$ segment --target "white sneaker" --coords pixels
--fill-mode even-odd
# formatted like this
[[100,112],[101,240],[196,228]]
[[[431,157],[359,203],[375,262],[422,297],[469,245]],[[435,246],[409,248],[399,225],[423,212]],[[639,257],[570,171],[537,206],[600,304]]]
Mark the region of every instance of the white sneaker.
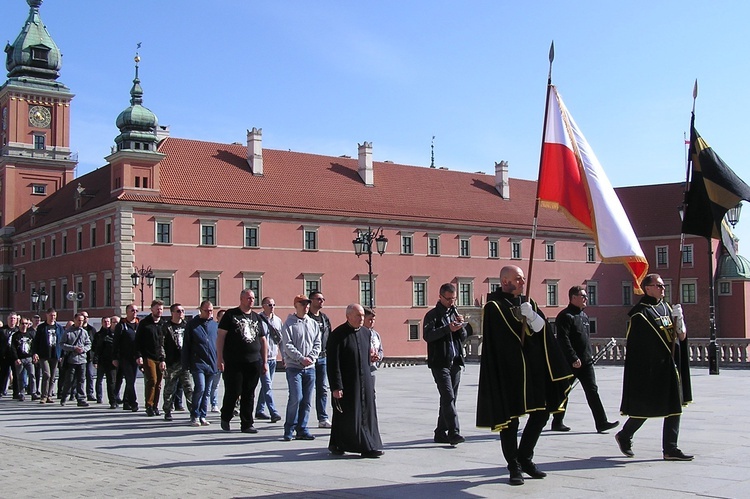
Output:
[[201,418],[199,421],[199,425],[203,426],[207,426],[211,424],[211,423],[204,418]]
[[211,408],[210,412],[214,413],[218,413],[219,411],[219,410],[218,406],[214,405]]
[[190,425],[193,427],[197,427],[201,426],[201,424],[198,420],[192,419]]
[[321,428],[331,428],[332,425],[331,424],[328,420],[323,420],[325,421],[320,421],[318,427]]

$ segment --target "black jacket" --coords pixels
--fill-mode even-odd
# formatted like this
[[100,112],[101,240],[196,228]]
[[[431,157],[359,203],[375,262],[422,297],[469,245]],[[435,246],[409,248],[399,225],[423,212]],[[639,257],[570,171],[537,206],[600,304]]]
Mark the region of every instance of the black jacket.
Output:
[[136,358],[141,357],[145,361],[146,358],[160,362],[165,361],[163,336],[161,327],[164,322],[164,318],[154,319],[154,316],[150,314],[139,322],[135,337]]
[[464,365],[463,358],[463,342],[469,337],[465,327],[452,333],[449,326],[456,314],[455,309],[448,309],[438,301],[437,305],[425,315],[423,323],[423,338],[427,343],[427,360],[429,368],[450,368],[454,361],[460,365]]
[[581,309],[570,303],[566,308],[557,315],[555,323],[557,340],[568,362],[571,366],[575,361],[580,359],[582,365],[588,365],[593,363],[592,349],[590,343],[590,326],[589,319],[586,313]]
[[[162,324],[163,343],[165,358],[165,362],[169,365],[181,364],[182,360],[182,347],[180,343],[184,342],[184,337],[186,330],[186,323],[183,319],[179,324],[175,324],[171,319]],[[180,329],[183,337],[179,344],[177,336]]]

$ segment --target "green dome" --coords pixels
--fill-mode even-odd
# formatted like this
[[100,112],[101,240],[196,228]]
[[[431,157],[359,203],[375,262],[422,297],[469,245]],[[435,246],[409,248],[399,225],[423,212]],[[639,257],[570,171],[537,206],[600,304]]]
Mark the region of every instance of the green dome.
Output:
[[159,121],[154,113],[142,105],[143,99],[143,93],[138,74],[140,57],[136,55],[135,60],[136,64],[133,85],[130,92],[131,96],[131,105],[119,114],[116,121],[116,125],[121,133],[114,139],[119,149],[139,149],[152,150],[151,144],[156,144],[156,129]]
[[30,7],[29,16],[21,32],[12,45],[8,44],[5,49],[6,55],[6,67],[8,71],[8,77],[19,77],[23,76],[48,80],[56,80],[59,76],[59,71],[62,65],[62,59],[60,51],[48,32],[39,15],[39,10],[42,0],[26,0]]

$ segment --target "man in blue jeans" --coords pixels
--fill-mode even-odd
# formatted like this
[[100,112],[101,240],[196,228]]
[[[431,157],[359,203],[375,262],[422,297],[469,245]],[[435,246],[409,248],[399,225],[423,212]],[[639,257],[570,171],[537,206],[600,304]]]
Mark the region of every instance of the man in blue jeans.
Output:
[[330,321],[326,314],[321,311],[325,302],[325,298],[321,291],[316,291],[309,293],[310,307],[307,315],[317,322],[320,330],[321,338],[321,350],[317,360],[315,368],[316,372],[316,387],[315,391],[316,409],[319,428],[330,428],[331,424],[327,413],[329,386],[327,375],[327,362],[326,347],[329,335],[332,329]]
[[[255,420],[270,420],[272,424],[282,419],[277,410],[275,404],[273,397],[272,382],[276,367],[276,360],[278,353],[278,346],[281,341],[281,331],[283,327],[282,320],[274,313],[275,309],[275,300],[271,297],[265,297],[262,301],[263,312],[259,314],[261,318],[265,319],[268,332],[267,340],[268,348],[267,360],[268,366],[268,371],[260,376],[261,388],[256,406],[255,415]],[[264,409],[267,405],[270,416],[264,413]]]
[[289,394],[284,427],[283,441],[292,441],[292,435],[296,431],[296,440],[314,440],[314,436],[310,433],[307,427],[315,384],[316,374],[315,364],[321,350],[321,333],[317,322],[308,316],[310,301],[305,295],[298,295],[294,299],[295,314],[289,315],[282,329],[282,356],[285,363]]
[[218,324],[212,320],[213,306],[210,301],[206,300],[200,304],[199,315],[188,322],[186,327],[181,354],[181,360],[183,369],[189,370],[193,378],[193,385],[192,402],[190,406],[191,418],[190,426],[206,426],[210,424],[206,418],[210,396],[210,381],[218,371],[216,343],[218,335]]

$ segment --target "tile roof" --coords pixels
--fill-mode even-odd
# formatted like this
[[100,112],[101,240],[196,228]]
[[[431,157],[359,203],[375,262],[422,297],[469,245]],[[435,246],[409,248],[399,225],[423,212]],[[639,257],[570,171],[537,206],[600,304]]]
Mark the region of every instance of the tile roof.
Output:
[[617,188],[616,191],[627,214],[638,238],[653,237],[662,237],[670,235],[679,235],[681,231],[681,222],[678,210],[683,201],[684,183],[670,183],[664,184],[634,186]]

